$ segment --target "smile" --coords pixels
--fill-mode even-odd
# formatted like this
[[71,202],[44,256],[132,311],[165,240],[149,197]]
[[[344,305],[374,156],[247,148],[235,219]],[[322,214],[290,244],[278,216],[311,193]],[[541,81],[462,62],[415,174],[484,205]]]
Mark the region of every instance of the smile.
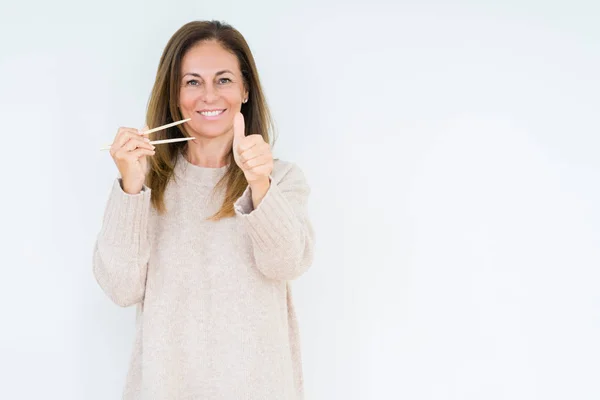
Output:
[[214,117],[220,115],[224,112],[225,112],[225,109],[221,109],[222,110],[199,111],[198,113],[206,117]]

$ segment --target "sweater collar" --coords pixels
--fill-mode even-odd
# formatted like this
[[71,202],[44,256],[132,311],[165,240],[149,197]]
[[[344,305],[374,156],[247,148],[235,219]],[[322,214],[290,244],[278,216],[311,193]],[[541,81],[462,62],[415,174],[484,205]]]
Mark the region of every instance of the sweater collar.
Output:
[[173,171],[178,178],[200,185],[207,186],[215,186],[228,170],[228,166],[225,166],[217,168],[211,168],[198,166],[191,163],[184,157],[182,153],[179,153],[176,160],[176,164]]

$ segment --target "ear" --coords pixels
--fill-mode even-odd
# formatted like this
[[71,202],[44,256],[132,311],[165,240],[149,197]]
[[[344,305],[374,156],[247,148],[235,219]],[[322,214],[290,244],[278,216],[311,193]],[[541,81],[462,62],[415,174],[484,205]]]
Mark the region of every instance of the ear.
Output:
[[242,100],[246,99],[246,102],[249,97],[249,93],[248,86],[246,82],[244,82],[243,87]]

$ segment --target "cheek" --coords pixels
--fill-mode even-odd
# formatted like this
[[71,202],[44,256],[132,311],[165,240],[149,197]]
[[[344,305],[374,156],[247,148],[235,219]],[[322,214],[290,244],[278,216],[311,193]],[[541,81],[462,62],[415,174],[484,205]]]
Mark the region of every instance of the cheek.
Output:
[[241,104],[242,98],[240,94],[237,90],[230,90],[228,91],[223,93],[223,99],[224,97],[229,105],[239,107]]
[[188,91],[182,90],[179,97],[180,106],[185,109],[193,109],[197,100],[198,96],[193,93],[192,91]]

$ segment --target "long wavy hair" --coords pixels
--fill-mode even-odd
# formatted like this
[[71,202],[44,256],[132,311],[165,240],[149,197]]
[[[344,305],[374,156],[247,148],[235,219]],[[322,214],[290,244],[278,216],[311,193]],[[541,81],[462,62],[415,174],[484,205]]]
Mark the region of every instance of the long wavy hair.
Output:
[[[200,42],[212,40],[216,41],[237,57],[245,86],[248,92],[248,101],[242,104],[241,111],[245,120],[245,134],[260,134],[267,143],[271,143],[271,134],[274,130],[272,119],[263,93],[254,59],[248,44],[240,32],[230,25],[217,21],[193,21],[182,26],[169,40],[160,59],[155,81],[148,104],[146,116],[146,125],[151,128],[163,125],[183,119],[177,105],[180,93],[181,69],[182,60],[187,51]],[[149,158],[149,168],[146,178],[146,184],[151,190],[151,204],[161,214],[166,212],[164,197],[165,189],[173,176],[178,154],[187,151],[187,141],[156,146],[155,155]],[[225,174],[214,189],[222,188],[225,192],[224,200],[221,208],[209,219],[214,220],[234,216],[233,204],[243,193],[248,184],[243,172],[235,162],[232,149],[227,154],[229,166]],[[180,125],[151,134],[152,140],[190,137]]]

